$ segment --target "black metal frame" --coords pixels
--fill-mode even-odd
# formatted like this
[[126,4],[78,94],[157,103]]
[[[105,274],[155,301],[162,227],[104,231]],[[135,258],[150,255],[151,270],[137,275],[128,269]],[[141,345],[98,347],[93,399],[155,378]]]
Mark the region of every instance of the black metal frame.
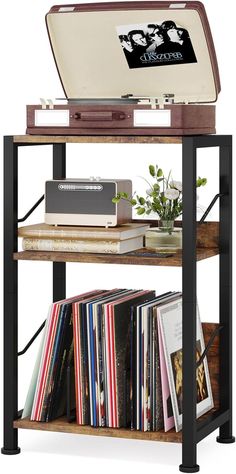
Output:
[[[197,443],[219,426],[221,435],[217,438],[218,442],[234,442],[235,440],[232,434],[232,136],[226,136],[208,135],[204,136],[184,137],[183,142],[182,168],[183,178],[183,242],[182,265],[183,317],[183,418],[182,441],[182,463],[179,468],[181,472],[197,472],[199,467],[196,461],[197,455]],[[220,334],[220,382],[219,386],[220,410],[206,422],[197,422],[196,417],[196,401],[197,397],[196,382],[196,254],[196,174],[197,148],[219,147],[220,153],[220,213],[219,236],[220,258],[220,324],[224,329]]]
[[[232,136],[205,135],[201,136],[182,137],[183,201],[183,255],[182,260],[183,326],[183,402],[182,457],[182,463],[178,468],[183,472],[197,472],[199,468],[196,457],[197,443],[217,428],[221,428],[217,441],[223,443],[230,443],[236,441],[232,435]],[[201,421],[196,420],[196,258],[196,150],[202,147],[219,147],[220,153],[220,277],[219,285],[220,309],[220,325],[223,329],[220,333],[220,410]],[[17,251],[18,195],[18,147],[29,144],[14,142],[14,137],[4,137],[4,446],[1,450],[3,454],[17,454],[21,451],[18,445],[18,430],[13,427],[13,422],[18,416],[18,343],[17,339],[18,309],[18,261],[13,259],[13,253]],[[53,301],[64,299],[66,292],[66,262],[53,262]],[[52,142],[53,150],[53,179],[60,179],[66,177],[66,144]],[[32,142],[30,146],[39,144]]]

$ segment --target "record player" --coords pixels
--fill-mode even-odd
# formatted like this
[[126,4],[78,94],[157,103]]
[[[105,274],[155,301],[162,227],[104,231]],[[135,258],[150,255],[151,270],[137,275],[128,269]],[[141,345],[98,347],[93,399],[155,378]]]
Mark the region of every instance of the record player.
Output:
[[64,100],[51,101],[41,100],[41,105],[27,105],[27,134],[87,135],[182,135],[215,133],[215,102],[220,91],[220,82],[217,61],[212,37],[204,6],[199,2],[164,2],[152,1],[128,2],[58,5],[52,7],[46,17],[46,24],[53,55],[65,96]]

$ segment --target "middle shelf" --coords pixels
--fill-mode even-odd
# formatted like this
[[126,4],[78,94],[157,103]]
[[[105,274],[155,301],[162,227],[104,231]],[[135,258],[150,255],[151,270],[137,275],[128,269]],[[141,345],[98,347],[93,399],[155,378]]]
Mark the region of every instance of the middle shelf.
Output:
[[[167,257],[159,257],[157,251],[144,248],[140,248],[140,249],[130,252],[122,254],[102,253],[94,253],[78,252],[27,250],[16,252],[13,255],[14,260],[28,260],[41,261],[64,262],[74,262],[118,264],[141,265],[161,266],[180,267],[182,266],[182,251],[180,250]],[[196,255],[197,261],[203,260],[219,254],[219,222],[205,222],[201,223],[197,222],[197,251]],[[135,219],[131,222],[153,225],[153,221],[147,220],[141,220]],[[176,226],[181,227],[181,221],[176,221]]]
[[[41,251],[23,251],[13,253],[13,260],[28,260],[41,261],[64,262],[75,262],[96,263],[119,264],[140,265],[167,266],[178,267],[182,266],[182,251],[178,251],[172,256],[158,258],[155,253],[143,248],[127,254],[102,254],[73,252]],[[219,254],[218,248],[197,248],[197,261],[199,261]]]

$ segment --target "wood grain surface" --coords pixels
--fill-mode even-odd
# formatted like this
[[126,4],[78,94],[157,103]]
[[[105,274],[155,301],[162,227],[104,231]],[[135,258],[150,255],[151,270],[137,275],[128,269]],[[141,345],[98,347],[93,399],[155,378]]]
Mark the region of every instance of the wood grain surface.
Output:
[[[16,252],[12,255],[14,260],[30,260],[43,261],[66,262],[75,262],[98,263],[117,264],[140,265],[163,266],[167,266],[178,267],[182,266],[182,252],[178,251],[172,256],[165,258],[159,258],[155,256],[155,252],[150,254],[150,252],[144,248],[131,253],[133,254],[120,254],[122,255],[114,254],[97,254],[73,252],[59,252],[55,251],[51,252],[47,251],[32,251],[28,250],[26,251]],[[197,260],[199,261],[214,256],[218,254],[218,249],[212,248],[199,248],[197,251]]]
[[70,136],[50,135],[15,135],[13,138],[14,143],[29,144],[29,143],[36,144],[42,144],[65,143],[126,143],[163,144],[182,144],[182,137],[174,136],[139,136],[131,135],[123,136],[109,135],[111,136],[104,135],[104,129],[103,134],[98,136],[94,133],[93,135],[84,135],[78,136],[74,135]]

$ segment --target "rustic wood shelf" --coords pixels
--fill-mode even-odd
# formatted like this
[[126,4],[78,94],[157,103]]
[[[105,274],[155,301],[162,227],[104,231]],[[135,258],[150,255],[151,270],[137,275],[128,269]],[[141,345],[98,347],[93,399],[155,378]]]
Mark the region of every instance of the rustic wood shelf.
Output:
[[174,429],[166,433],[162,430],[157,432],[145,432],[121,428],[92,427],[90,426],[80,426],[76,424],[76,422],[69,423],[65,417],[61,417],[51,422],[39,422],[31,421],[27,418],[21,419],[14,421],[14,428],[30,429],[35,430],[49,431],[69,433],[76,434],[122,438],[136,439],[152,441],[160,441],[181,443],[182,439],[182,432],[176,433]]
[[[61,417],[51,422],[43,422],[31,421],[29,417],[13,421],[13,428],[35,430],[42,431],[57,432],[75,434],[94,436],[98,436],[127,439],[149,441],[175,443],[182,443],[182,431],[176,432],[174,428],[167,432],[160,430],[156,432],[149,431],[145,432],[136,430],[131,430],[128,428],[118,428],[96,427],[92,427],[88,425],[83,426],[77,425],[75,421],[69,423],[65,417]],[[218,417],[222,413],[214,408],[211,411],[199,418],[197,422],[199,427],[202,424],[206,425]]]
[[[140,249],[132,253],[132,255],[126,254],[116,255],[118,254],[97,254],[89,253],[46,251],[28,251],[15,252],[13,255],[14,260],[28,260],[41,261],[64,262],[77,262],[96,263],[119,264],[140,265],[167,266],[178,267],[182,266],[182,252],[179,251],[173,256],[165,258],[157,258],[153,252],[151,255],[144,256],[143,254],[147,252],[148,254],[148,249]],[[219,254],[218,249],[214,248],[199,248],[197,251],[197,260],[199,261]]]
[[[51,422],[44,422],[30,421],[29,417],[20,419],[14,421],[14,428],[28,429],[61,432],[76,434],[122,438],[134,439],[152,441],[170,442],[181,443],[182,441],[182,432],[177,432],[173,429],[167,432],[160,430],[156,432],[144,432],[135,430],[131,430],[127,428],[112,428],[102,427],[80,426],[76,424],[76,422],[69,423],[65,417],[61,417]],[[208,363],[211,381],[214,403],[214,408],[198,419],[198,423],[211,421],[219,412],[219,336],[217,336],[214,341],[209,350],[208,357]],[[203,323],[203,329],[205,344],[209,342],[212,333],[216,328],[219,325],[215,323]]]
[[123,136],[104,135],[104,130],[102,135],[97,135],[65,136],[55,135],[51,136],[33,135],[17,135],[13,136],[13,142],[17,144],[45,144],[68,143],[114,143],[128,143],[135,144],[133,143],[142,144],[182,144],[182,137],[176,136],[149,136],[121,135]]

